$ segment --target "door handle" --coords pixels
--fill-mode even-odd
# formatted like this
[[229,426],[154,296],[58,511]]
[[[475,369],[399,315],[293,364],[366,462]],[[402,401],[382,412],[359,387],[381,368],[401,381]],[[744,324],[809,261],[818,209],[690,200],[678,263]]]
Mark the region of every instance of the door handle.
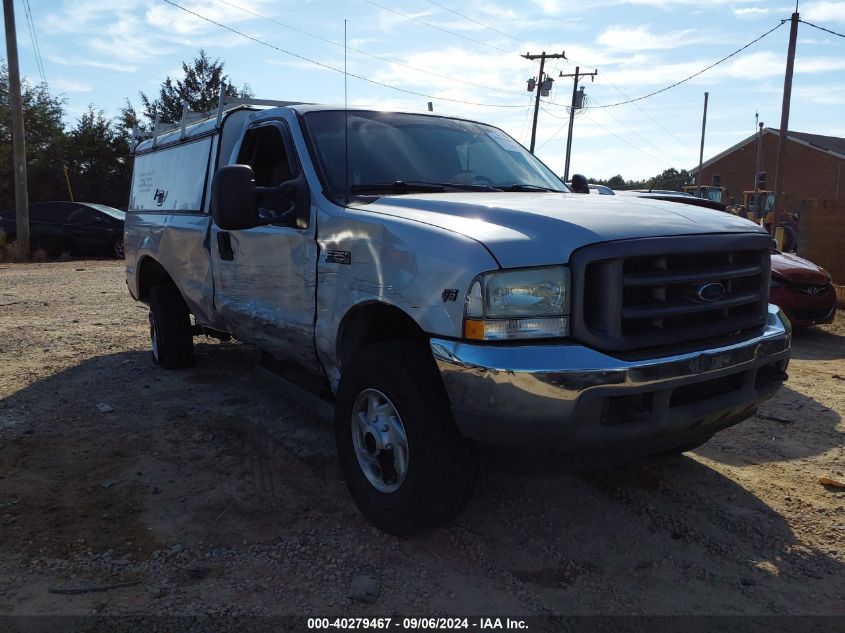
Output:
[[218,249],[219,255],[221,260],[226,260],[230,261],[234,259],[234,253],[231,244],[230,234],[226,232],[218,232],[217,235]]

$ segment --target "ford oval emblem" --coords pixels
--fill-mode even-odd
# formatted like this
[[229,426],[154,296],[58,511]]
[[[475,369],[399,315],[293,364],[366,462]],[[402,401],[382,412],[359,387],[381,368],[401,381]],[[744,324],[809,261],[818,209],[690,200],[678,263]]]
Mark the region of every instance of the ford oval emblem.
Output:
[[726,291],[725,287],[722,283],[714,282],[703,284],[696,289],[696,295],[699,300],[706,302],[710,302],[715,301],[723,297]]

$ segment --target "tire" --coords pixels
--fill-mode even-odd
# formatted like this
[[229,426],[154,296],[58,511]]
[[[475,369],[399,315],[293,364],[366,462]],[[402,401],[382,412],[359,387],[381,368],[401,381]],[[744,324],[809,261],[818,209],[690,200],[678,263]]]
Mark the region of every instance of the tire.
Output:
[[111,256],[116,259],[121,260],[125,259],[124,241],[122,236],[114,239],[111,244],[110,252]]
[[174,369],[192,366],[194,362],[193,351],[193,338],[189,311],[178,289],[172,284],[153,286],[150,291],[149,314],[152,354],[153,361],[165,369]]
[[[335,412],[335,427],[339,461],[350,494],[364,517],[380,529],[393,535],[405,535],[448,522],[464,510],[473,493],[478,471],[477,447],[460,434],[455,424],[447,396],[431,355],[419,342],[398,341],[374,344],[363,349],[356,358],[345,367],[338,391]],[[367,414],[377,411],[382,417],[377,426],[366,421]]]

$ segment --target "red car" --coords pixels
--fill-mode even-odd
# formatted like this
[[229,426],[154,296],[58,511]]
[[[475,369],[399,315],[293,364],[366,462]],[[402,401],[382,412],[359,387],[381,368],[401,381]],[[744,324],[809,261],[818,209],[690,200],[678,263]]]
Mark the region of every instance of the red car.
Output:
[[826,270],[815,264],[794,254],[773,251],[771,257],[771,280],[769,302],[778,306],[784,311],[793,326],[803,327],[833,322],[836,309],[836,296],[830,275]]

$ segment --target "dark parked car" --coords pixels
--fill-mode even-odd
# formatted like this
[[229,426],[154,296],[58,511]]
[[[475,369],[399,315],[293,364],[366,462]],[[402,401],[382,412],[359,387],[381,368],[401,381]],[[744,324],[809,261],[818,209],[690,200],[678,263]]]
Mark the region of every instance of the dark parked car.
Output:
[[[52,254],[68,251],[74,254],[103,254],[122,259],[124,255],[123,237],[125,213],[118,209],[101,204],[58,201],[33,204],[29,206],[30,234],[31,245],[33,249],[41,248]],[[13,241],[16,237],[16,209],[8,209],[0,213],[0,226],[5,232],[8,241]]]
[[771,280],[769,301],[782,309],[794,326],[801,327],[833,322],[836,309],[836,296],[829,272],[815,264],[794,254],[773,251],[771,257]]

